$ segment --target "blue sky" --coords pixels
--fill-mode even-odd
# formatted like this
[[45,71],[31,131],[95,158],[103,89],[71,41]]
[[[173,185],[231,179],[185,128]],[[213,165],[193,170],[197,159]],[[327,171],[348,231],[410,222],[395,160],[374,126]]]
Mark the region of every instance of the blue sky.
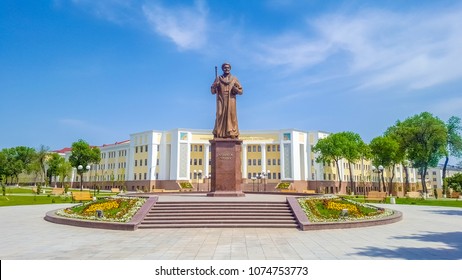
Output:
[[53,149],[67,147],[81,138],[96,146],[129,139],[129,134],[149,130],[168,130],[174,128],[213,129],[215,101],[209,90],[214,78],[214,67],[228,60],[232,65],[232,72],[243,84],[244,94],[237,99],[240,130],[276,129],[293,128],[307,131],[318,130],[333,132],[352,131],[359,133],[367,143],[397,121],[427,110],[445,121],[452,115],[462,117],[462,4],[458,1],[331,1],[319,0],[215,1],[57,0],[51,1],[1,0],[0,5],[0,148],[23,145],[33,147],[43,144]]

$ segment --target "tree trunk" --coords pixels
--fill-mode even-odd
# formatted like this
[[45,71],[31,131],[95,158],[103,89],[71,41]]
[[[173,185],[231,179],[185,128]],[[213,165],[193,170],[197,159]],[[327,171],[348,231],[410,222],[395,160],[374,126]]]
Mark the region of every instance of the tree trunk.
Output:
[[350,181],[350,191],[354,193],[356,193],[356,191],[353,178],[352,164],[349,161],[349,165]]
[[393,164],[391,168],[392,168],[391,176],[390,178],[388,191],[389,195],[392,195],[393,187],[393,181],[395,174],[395,164]]
[[445,182],[447,166],[449,159],[449,158],[447,155],[445,161],[443,168],[442,180],[443,188],[442,193],[443,191],[443,195],[447,195],[447,183]]
[[404,193],[408,192],[409,191],[410,191],[409,173],[408,167],[406,166],[404,166],[405,175],[406,177],[405,184],[405,188],[406,188]]
[[[339,192],[342,192],[342,181],[340,173],[340,167],[338,161],[338,160],[335,161],[337,169],[337,174],[339,182]],[[335,194],[335,191],[334,192]]]
[[427,190],[426,181],[426,177],[427,167],[423,167],[421,170],[421,182],[424,195],[424,198],[426,198]]

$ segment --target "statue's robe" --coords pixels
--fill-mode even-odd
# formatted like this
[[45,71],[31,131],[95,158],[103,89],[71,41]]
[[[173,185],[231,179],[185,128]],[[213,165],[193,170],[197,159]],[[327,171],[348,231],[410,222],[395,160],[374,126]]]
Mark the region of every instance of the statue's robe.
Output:
[[230,74],[225,77],[224,75],[217,77],[211,88],[212,94],[216,94],[216,118],[213,132],[214,138],[231,138],[236,139],[239,135],[236,102],[236,95],[242,95],[243,90],[241,85],[237,78]]

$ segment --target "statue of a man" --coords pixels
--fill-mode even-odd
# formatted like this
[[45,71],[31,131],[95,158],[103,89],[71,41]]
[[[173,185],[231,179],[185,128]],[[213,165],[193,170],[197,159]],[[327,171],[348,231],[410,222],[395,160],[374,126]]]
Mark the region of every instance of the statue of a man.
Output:
[[223,63],[222,66],[223,73],[221,76],[217,76],[211,87],[212,94],[216,94],[216,118],[213,132],[214,138],[228,138],[237,139],[239,135],[236,102],[236,96],[242,94],[243,90],[241,85],[237,78],[230,73],[231,67],[230,63]]

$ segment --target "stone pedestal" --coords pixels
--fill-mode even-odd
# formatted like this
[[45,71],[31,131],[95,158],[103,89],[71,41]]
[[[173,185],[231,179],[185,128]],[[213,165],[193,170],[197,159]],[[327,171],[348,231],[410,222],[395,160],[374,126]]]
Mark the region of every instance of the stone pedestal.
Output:
[[242,140],[234,139],[216,139],[210,140],[211,146],[211,192],[207,194],[207,196],[236,197],[244,196],[246,195],[242,192],[241,155]]

